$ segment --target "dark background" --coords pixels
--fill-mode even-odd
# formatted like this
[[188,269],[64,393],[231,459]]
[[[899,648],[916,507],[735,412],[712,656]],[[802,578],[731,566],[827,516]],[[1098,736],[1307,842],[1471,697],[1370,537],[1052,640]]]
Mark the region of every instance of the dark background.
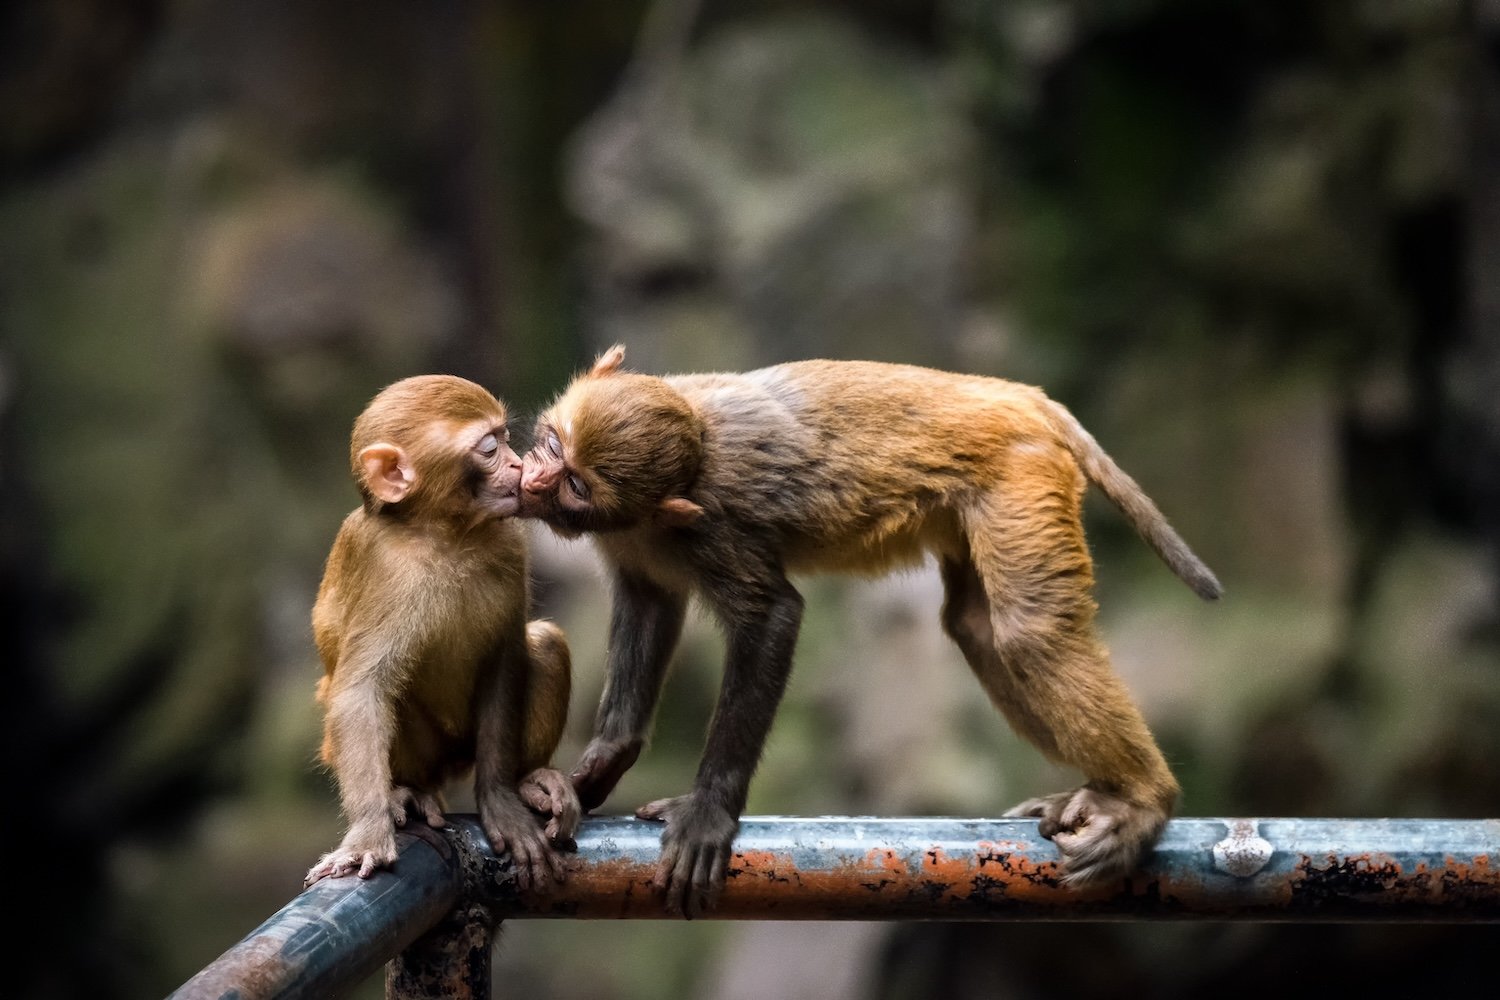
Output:
[[[571,373],[615,340],[642,371],[738,368],[815,355],[912,361],[1036,382],[1070,406],[1149,491],[1228,587],[1221,606],[1204,606],[1166,572],[1106,504],[1089,507],[1105,636],[1183,781],[1185,815],[1497,816],[1500,738],[1500,5],[1492,0],[1103,0],[637,3],[347,0],[20,0],[0,12],[0,519],[8,690],[0,705],[9,776],[12,895],[7,996],[144,998],[167,993],[297,893],[305,868],[341,834],[335,794],[314,761],[318,727],[308,614],[327,545],[356,496],[345,471],[348,426],[369,395],[404,374],[448,370],[482,381],[510,402],[518,434]],[[496,975],[506,994],[566,997],[953,997],[1262,995],[1291,986],[1378,995],[1444,994],[1493,981],[1493,930],[1423,926],[516,923],[506,929]],[[1073,781],[1010,736],[937,628],[938,585],[932,569],[875,584],[812,580],[798,669],[751,796],[751,813],[988,814]],[[690,627],[649,752],[604,808],[613,813],[688,787],[717,680],[718,638],[701,619]],[[538,607],[569,629],[578,673],[563,766],[585,741],[601,681],[605,595],[589,550],[533,531]]]

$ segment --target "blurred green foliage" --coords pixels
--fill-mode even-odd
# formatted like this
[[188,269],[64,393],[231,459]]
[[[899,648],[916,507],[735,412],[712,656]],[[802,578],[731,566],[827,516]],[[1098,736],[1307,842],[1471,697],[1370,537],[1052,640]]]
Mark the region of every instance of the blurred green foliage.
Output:
[[[1106,639],[1184,780],[1188,814],[1496,815],[1500,736],[1500,23],[1490,5],[1444,0],[907,0],[622,4],[25,0],[0,14],[0,535],[15,687],[1,729],[53,879],[14,934],[17,997],[148,996],[166,993],[285,902],[340,829],[330,783],[314,764],[318,724],[308,612],[328,543],[356,496],[347,479],[347,428],[366,398],[397,376],[444,369],[484,381],[509,401],[519,427],[595,350],[619,340],[642,371],[745,367],[803,356],[871,357],[961,368],[1038,383],[1070,405],[1229,585],[1222,607],[1199,607],[1104,504],[1089,510]],[[1456,991],[1486,977],[1476,928],[813,926],[791,938],[757,925],[545,923],[508,926],[497,956],[506,993],[601,997],[820,995],[877,997],[1260,993],[1295,981],[1377,995]],[[881,584],[812,581],[798,668],[753,789],[751,812],[987,813],[1071,781],[1008,733],[937,630],[935,579],[922,574]],[[652,747],[605,808],[622,812],[690,782],[723,651],[709,621],[693,620],[667,690]],[[599,692],[606,596],[588,550],[534,533],[538,608],[568,628],[579,673],[564,758],[582,746]]]

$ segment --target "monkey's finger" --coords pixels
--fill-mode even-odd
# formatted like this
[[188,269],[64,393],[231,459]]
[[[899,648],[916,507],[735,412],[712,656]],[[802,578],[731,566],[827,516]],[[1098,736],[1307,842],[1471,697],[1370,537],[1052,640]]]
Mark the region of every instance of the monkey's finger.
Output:
[[566,881],[568,872],[565,860],[561,855],[549,848],[544,851],[544,856],[547,860],[552,880],[561,885]]
[[519,785],[518,792],[524,803],[532,810],[541,813],[549,813],[553,812],[554,797],[550,792],[535,780],[528,780]]
[[663,821],[667,819],[667,814],[676,800],[672,797],[653,801],[638,808],[635,813],[636,817],[643,820],[658,821]]
[[717,901],[725,888],[729,863],[728,851],[723,851],[718,853],[715,864],[711,868],[709,875],[710,890],[713,903],[717,906]]
[[1007,810],[1001,815],[1005,818],[1024,818],[1043,817],[1048,813],[1048,799],[1039,797],[1026,800]]
[[550,884],[553,874],[551,864],[551,852],[547,850],[542,842],[539,840],[527,845],[528,863],[531,870],[531,887],[538,892],[546,891]]
[[670,869],[664,865],[666,882],[664,886],[666,897],[666,907],[669,912],[678,913],[689,919],[693,918],[694,914],[690,900],[693,873],[696,852],[689,849],[681,849],[673,853]]
[[545,888],[549,880],[547,857],[548,852],[541,841],[523,836],[512,837],[511,854],[521,888],[527,890],[535,889],[540,891]]
[[651,885],[655,890],[664,892],[670,887],[672,871],[675,865],[678,849],[672,846],[664,845],[654,874],[651,880]]
[[441,829],[445,827],[446,823],[443,813],[443,804],[436,796],[424,796],[420,802],[420,808],[428,825],[435,829]]
[[530,860],[522,846],[518,842],[511,845],[510,852],[513,872],[518,886],[524,891],[530,889],[532,885],[532,874]]
[[362,879],[367,879],[371,877],[379,866],[379,864],[374,853],[366,851],[363,855],[359,863],[358,876]]
[[1080,793],[1073,796],[1068,802],[1062,811],[1058,821],[1061,827],[1066,830],[1076,830],[1088,825],[1092,817],[1092,810],[1090,806],[1090,799],[1087,795]]
[[723,883],[722,877],[715,877],[724,868],[717,850],[699,851],[693,875],[692,895],[695,903],[695,916],[713,908],[717,902],[718,892]]
[[395,826],[401,828],[405,826],[408,818],[408,810],[416,806],[416,797],[411,789],[403,786],[397,786],[393,790],[388,802],[388,810]]
[[551,825],[556,828],[549,835],[554,839],[560,838],[571,839],[577,831],[581,818],[581,806],[577,797],[568,790],[564,790],[554,802],[554,820]]

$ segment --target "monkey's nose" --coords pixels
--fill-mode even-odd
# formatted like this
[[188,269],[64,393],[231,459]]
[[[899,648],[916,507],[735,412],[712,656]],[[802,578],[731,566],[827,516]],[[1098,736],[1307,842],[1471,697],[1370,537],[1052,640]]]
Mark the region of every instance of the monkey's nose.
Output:
[[560,470],[546,467],[539,468],[531,465],[523,465],[521,480],[521,487],[524,492],[532,494],[539,494],[549,492],[556,484],[560,478]]

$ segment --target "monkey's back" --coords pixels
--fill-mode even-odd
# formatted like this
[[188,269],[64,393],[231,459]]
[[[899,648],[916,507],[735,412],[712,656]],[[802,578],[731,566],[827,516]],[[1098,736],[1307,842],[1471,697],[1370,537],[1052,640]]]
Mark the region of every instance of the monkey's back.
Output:
[[957,543],[956,509],[1005,475],[1019,457],[1052,465],[1062,484],[1080,492],[1082,476],[1051,420],[1045,395],[1037,388],[1004,380],[880,362],[819,360],[788,363],[736,375],[684,375],[668,379],[705,417],[706,430],[700,501],[777,532],[790,569],[877,573],[919,560],[925,550],[943,551]]

